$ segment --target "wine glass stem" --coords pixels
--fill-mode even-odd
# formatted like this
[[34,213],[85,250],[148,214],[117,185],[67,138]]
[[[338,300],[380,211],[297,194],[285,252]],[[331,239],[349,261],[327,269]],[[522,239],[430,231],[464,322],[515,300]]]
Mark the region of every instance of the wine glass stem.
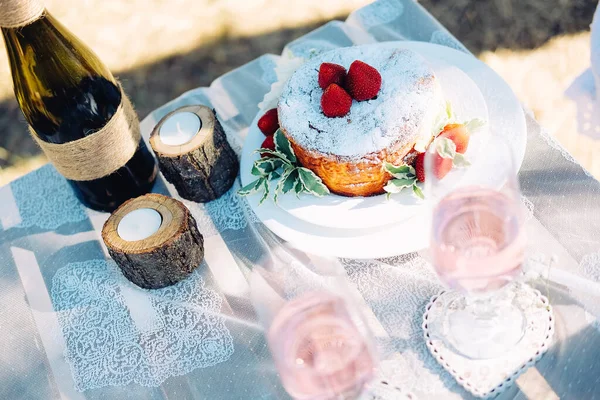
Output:
[[476,319],[484,320],[488,320],[498,316],[499,309],[511,302],[505,298],[498,292],[494,292],[494,293],[482,295],[469,295],[465,297],[465,308],[469,310]]
[[512,348],[520,341],[524,332],[525,321],[522,310],[513,304],[515,292],[508,284],[506,288],[487,294],[464,295],[454,298],[446,305],[446,323],[443,332],[445,336],[456,350],[470,358],[478,359],[495,357]]

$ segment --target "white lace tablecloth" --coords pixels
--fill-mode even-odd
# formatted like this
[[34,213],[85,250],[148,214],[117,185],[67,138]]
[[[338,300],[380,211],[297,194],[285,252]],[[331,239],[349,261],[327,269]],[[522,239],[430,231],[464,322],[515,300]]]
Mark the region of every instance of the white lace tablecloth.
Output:
[[[153,291],[141,290],[125,280],[104,249],[98,232],[108,215],[84,209],[52,166],[48,165],[0,189],[0,399],[50,399],[271,399],[288,398],[279,382],[262,333],[248,299],[247,272],[266,249],[252,227],[261,225],[246,216],[246,204],[234,194],[236,187],[220,199],[204,205],[187,202],[205,238],[206,260],[192,276],[174,287]],[[537,278],[533,283],[553,304],[556,321],[555,341],[547,354],[512,387],[501,394],[500,398],[542,398],[552,392],[563,399],[590,399],[600,396],[600,291],[596,294],[591,283],[600,281],[600,185],[527,115],[528,145],[520,176],[525,202],[532,216],[529,220],[531,261],[582,277],[576,287]],[[384,357],[378,374],[390,384],[411,392],[418,398],[471,398],[429,355],[420,328],[424,306],[441,287],[423,251],[383,260],[342,260],[349,278],[371,308],[371,319],[378,324],[377,338]],[[391,40],[428,41],[468,51],[418,4],[410,0],[381,0],[353,13],[346,22],[331,22],[288,45],[283,53],[301,56],[341,46]],[[201,103],[215,108],[233,146],[239,151],[250,123],[258,111],[258,106],[276,78],[275,69],[280,56],[265,55],[215,80],[210,87],[192,90],[152,113],[144,123],[146,130],[168,112],[182,105]],[[159,179],[154,191],[175,196],[174,189]]]

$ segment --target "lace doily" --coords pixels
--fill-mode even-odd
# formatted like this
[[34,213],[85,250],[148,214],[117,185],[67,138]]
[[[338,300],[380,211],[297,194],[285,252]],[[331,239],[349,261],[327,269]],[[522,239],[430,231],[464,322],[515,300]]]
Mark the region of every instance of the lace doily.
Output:
[[[22,220],[19,226],[25,228],[35,226],[45,229],[52,230],[68,223],[78,222],[88,219],[83,207],[75,196],[67,181],[56,171],[52,165],[48,164],[34,171],[11,183],[11,188],[21,216]],[[30,189],[35,186],[35,190]]]
[[473,360],[462,356],[446,346],[442,340],[435,337],[430,328],[435,320],[441,319],[445,308],[443,304],[445,297],[451,297],[457,292],[441,292],[437,295],[432,297],[423,316],[423,332],[424,338],[431,353],[444,368],[467,390],[477,397],[487,398],[494,397],[512,385],[519,376],[538,361],[547,350],[551,344],[554,332],[554,316],[548,300],[538,291],[521,284],[519,291],[518,300],[523,306],[527,323],[523,337],[513,350],[502,357],[484,360]]
[[430,355],[422,335],[421,322],[421,315],[431,296],[440,291],[441,286],[435,274],[427,262],[415,253],[379,260],[363,260],[341,259],[342,263],[345,267],[350,280],[358,289],[386,332],[388,337],[378,338],[380,346],[387,355],[379,367],[389,383],[409,391],[431,395],[443,393],[449,398],[451,390],[455,383],[436,362]]
[[377,26],[389,23],[400,17],[403,14],[404,6],[401,2],[393,0],[378,0],[352,13],[348,19],[348,21],[358,25],[367,30]]
[[207,232],[209,237],[212,234],[217,234],[226,230],[240,230],[246,228],[248,221],[253,222],[258,222],[258,219],[250,208],[246,200],[237,195],[240,185],[238,178],[230,190],[217,199],[204,204],[202,208],[195,204],[190,205],[197,210],[194,216],[203,235]]
[[197,203],[183,199],[180,199],[189,210],[196,221],[198,229],[205,239],[209,237],[215,236],[219,234],[219,232],[214,223],[212,219],[208,213],[206,209],[206,205],[204,204]]
[[90,261],[68,264],[57,271],[52,280],[51,296],[65,343],[65,358],[70,364],[76,389],[80,391],[107,386],[124,385],[134,382],[141,385],[153,387],[158,386],[168,377],[183,375],[197,368],[209,367],[227,360],[234,352],[232,336],[224,323],[224,317],[220,315],[221,299],[217,293],[206,287],[198,271],[185,280],[173,286],[157,290],[146,290],[138,288],[125,279],[114,262],[101,260]]

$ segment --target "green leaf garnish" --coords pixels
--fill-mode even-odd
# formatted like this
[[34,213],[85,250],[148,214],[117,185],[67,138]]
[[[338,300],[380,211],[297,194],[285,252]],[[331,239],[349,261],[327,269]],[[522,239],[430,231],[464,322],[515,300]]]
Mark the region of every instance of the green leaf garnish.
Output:
[[449,123],[455,120],[455,115],[453,109],[452,104],[450,101],[446,101],[446,113],[447,123]]
[[415,169],[409,165],[396,166],[388,162],[384,163],[384,169],[388,172],[393,175],[395,179],[391,179],[384,188],[387,193],[388,200],[392,194],[399,193],[404,189],[409,187],[413,187],[413,192],[418,197],[422,198],[423,193],[420,190],[416,185],[418,180],[417,179]]
[[393,179],[389,181],[388,182],[384,188],[385,191],[392,194],[394,193],[398,193],[403,189],[409,187],[413,185],[415,181],[414,177],[413,179]]
[[260,188],[264,191],[263,195],[258,204],[259,205],[260,205],[268,198],[269,194],[269,184],[267,179],[263,179],[262,183],[260,186]]
[[456,153],[454,158],[453,159],[453,166],[455,167],[462,168],[470,166],[471,164],[464,155],[460,153]]
[[282,174],[278,171],[271,171],[273,172],[269,173],[268,178],[269,181],[273,180],[278,179],[280,178]]
[[321,179],[309,169],[303,167],[299,167],[298,170],[299,177],[306,191],[316,196],[320,197],[330,193],[328,188],[323,184]]
[[299,178],[298,174],[298,170],[298,168],[290,169],[285,171],[280,180],[277,186],[277,191],[281,191],[284,195],[285,194],[291,191],[295,186],[296,182]]
[[292,148],[290,143],[285,136],[279,128],[274,135],[274,139],[276,151],[282,154],[292,163],[296,163],[297,161],[295,154]]
[[[275,131],[274,141],[276,149],[273,150],[261,148],[254,153],[261,153],[261,158],[254,162],[251,170],[251,174],[259,178],[238,191],[239,196],[247,196],[262,191],[263,193],[258,205],[263,203],[269,196],[270,192],[274,192],[273,199],[276,203],[280,194],[285,194],[294,190],[297,196],[304,192],[317,196],[322,196],[329,193],[329,189],[325,186],[320,178],[310,170],[301,166],[298,161],[289,142],[280,130]],[[273,189],[272,189],[268,182],[272,180],[279,180]]]
[[400,179],[393,179],[389,181],[384,188],[387,193],[388,200],[391,196],[393,194],[401,192],[405,188],[411,187],[415,196],[421,199],[424,199],[424,196],[421,190],[417,185],[418,179],[414,176],[410,178]]
[[294,189],[297,198],[299,198],[299,196],[304,190],[304,186],[299,178],[298,178],[295,184]]
[[274,198],[274,202],[277,203],[278,196],[280,193],[285,194],[293,189],[298,179],[298,175],[297,168],[292,169],[288,168],[283,172],[277,185],[275,191]]
[[465,126],[469,133],[472,133],[478,130],[482,127],[486,125],[486,121],[479,118],[474,118],[464,123]]
[[255,176],[262,176],[262,172],[257,168],[255,164],[254,163],[251,170],[251,174]]
[[453,159],[456,154],[456,147],[455,143],[451,140],[447,138],[443,137],[438,137],[433,144],[438,154],[443,158],[448,158]]
[[426,199],[422,191],[415,181],[415,183],[412,186],[414,196],[415,195],[422,200]]
[[262,158],[256,161],[258,161],[271,158],[274,157],[282,161],[283,162],[291,165],[290,161],[289,161],[285,155],[275,150],[268,149],[264,148],[260,148],[260,149],[254,151],[253,153],[267,154],[273,156],[271,157],[260,157]]
[[271,172],[275,171],[281,167],[285,164],[281,159],[275,158],[262,158],[254,162],[253,170],[257,170],[260,174],[259,176],[269,175]]
[[455,122],[456,118],[450,101],[446,101],[446,106],[444,110],[440,110],[435,121],[432,126],[433,126],[432,136],[437,136],[444,128],[448,124]]
[[397,179],[408,179],[415,176],[415,171],[413,167],[409,165],[396,166],[388,162],[384,162],[384,169],[392,175]]
[[265,179],[264,178],[260,178],[256,180],[238,190],[238,195],[243,196],[247,196],[257,192]]

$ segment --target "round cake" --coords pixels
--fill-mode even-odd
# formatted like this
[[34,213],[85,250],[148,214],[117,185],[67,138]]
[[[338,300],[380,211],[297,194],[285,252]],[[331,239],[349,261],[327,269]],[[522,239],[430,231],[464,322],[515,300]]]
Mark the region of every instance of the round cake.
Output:
[[[278,103],[278,116],[281,130],[290,142],[300,163],[318,175],[333,193],[348,196],[367,196],[381,194],[385,185],[392,177],[383,168],[383,163],[387,161],[395,165],[409,163],[416,152],[414,146],[424,148],[437,132],[433,132],[438,117],[445,109],[445,103],[440,85],[433,71],[422,56],[408,49],[383,49],[379,46],[366,45],[337,49],[317,56],[300,67],[287,82]],[[358,102],[353,100],[349,113],[343,117],[331,118],[324,115],[320,105],[323,92],[318,83],[318,73],[320,65],[325,62],[338,64],[348,69],[355,60],[363,61],[378,70],[381,76],[381,87],[375,99]]]

